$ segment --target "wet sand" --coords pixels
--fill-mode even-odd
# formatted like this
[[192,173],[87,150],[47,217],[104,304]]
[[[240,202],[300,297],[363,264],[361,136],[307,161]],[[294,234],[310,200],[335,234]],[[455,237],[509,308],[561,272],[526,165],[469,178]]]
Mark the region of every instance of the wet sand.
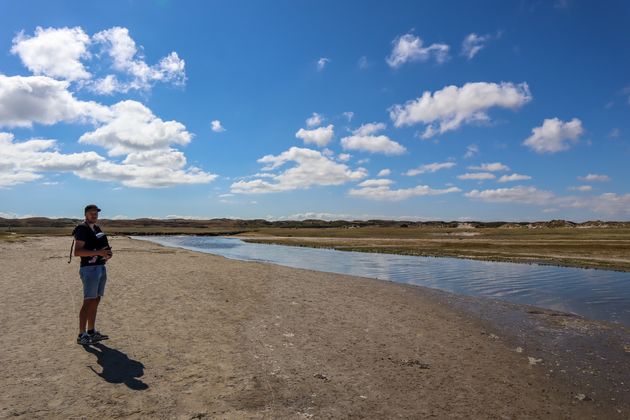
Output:
[[24,242],[0,242],[0,417],[45,418],[407,418],[629,418],[630,336],[626,328],[526,306],[455,295],[423,287],[253,262],[244,262],[120,237],[110,238],[116,255],[108,264],[108,281],[96,327],[112,337],[102,344],[84,348],[76,344],[78,310],[82,299],[77,259],[66,264],[71,239],[60,237],[28,237]]

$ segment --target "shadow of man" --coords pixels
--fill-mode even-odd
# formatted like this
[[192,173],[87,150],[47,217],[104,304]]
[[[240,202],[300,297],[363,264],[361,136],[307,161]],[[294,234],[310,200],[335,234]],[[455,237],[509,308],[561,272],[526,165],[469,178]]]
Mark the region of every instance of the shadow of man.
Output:
[[96,355],[98,364],[102,367],[102,373],[98,372],[91,367],[92,371],[105,380],[110,383],[123,383],[133,390],[146,390],[149,386],[137,378],[143,376],[144,372],[144,366],[141,362],[131,359],[124,353],[100,343],[96,343],[90,346],[84,346],[84,349],[88,352]]

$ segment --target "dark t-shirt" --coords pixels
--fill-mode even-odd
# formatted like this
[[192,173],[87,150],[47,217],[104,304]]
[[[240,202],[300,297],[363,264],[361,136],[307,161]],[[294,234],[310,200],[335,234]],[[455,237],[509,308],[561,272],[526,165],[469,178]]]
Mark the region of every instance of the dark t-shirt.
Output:
[[[106,235],[101,230],[99,226],[95,224],[93,230],[85,223],[75,226],[74,235],[75,240],[85,241],[84,249],[89,250],[100,250],[110,246],[109,245]],[[86,266],[103,265],[107,262],[104,257],[99,256],[83,257],[82,255],[80,265],[81,267]]]

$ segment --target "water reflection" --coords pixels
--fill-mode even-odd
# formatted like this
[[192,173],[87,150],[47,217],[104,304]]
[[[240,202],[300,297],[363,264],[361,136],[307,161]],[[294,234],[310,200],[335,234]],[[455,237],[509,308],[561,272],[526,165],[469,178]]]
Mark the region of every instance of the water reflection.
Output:
[[546,308],[576,313],[588,318],[604,320],[630,325],[630,274],[612,271],[497,262],[478,261],[452,258],[440,258],[340,251],[302,247],[246,243],[237,238],[194,236],[135,236],[132,238],[148,240],[164,245],[211,253],[235,259],[269,262],[297,268],[302,268],[383,279],[404,283],[421,285],[466,295],[485,296],[513,302],[530,304]]

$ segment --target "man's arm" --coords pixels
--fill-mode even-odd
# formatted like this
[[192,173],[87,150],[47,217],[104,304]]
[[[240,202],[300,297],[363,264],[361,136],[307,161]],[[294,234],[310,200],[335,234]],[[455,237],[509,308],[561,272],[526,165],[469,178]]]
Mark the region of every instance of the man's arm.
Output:
[[101,256],[105,257],[110,255],[111,251],[105,249],[99,250],[90,250],[84,249],[85,241],[79,240],[75,240],[74,256],[81,257]]

